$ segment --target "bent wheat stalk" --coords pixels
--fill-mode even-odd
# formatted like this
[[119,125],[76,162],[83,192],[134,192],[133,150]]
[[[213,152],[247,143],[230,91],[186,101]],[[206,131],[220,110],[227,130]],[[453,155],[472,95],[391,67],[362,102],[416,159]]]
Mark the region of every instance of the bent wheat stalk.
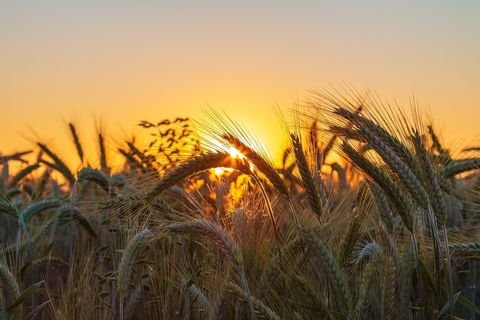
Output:
[[118,268],[117,283],[117,292],[119,296],[120,304],[120,319],[123,319],[123,305],[126,292],[134,266],[135,266],[136,260],[142,248],[145,246],[146,242],[151,235],[151,233],[148,229],[144,229],[136,234],[130,241],[127,246],[119,264]]
[[232,159],[229,162],[230,156],[227,152],[219,152],[217,153],[209,153],[194,157],[191,159],[186,161],[167,174],[145,197],[145,201],[149,203],[153,201],[158,196],[163,192],[177,183],[190,176],[199,172],[218,167],[227,167],[237,169],[243,169],[243,164],[239,161]]
[[299,137],[295,134],[291,134],[291,139],[296,160],[298,169],[299,169],[305,191],[307,195],[310,206],[312,210],[317,216],[319,218],[321,217],[323,212],[319,194],[318,190],[311,173],[308,165],[307,160],[303,151],[302,144]]
[[171,232],[181,234],[190,234],[199,236],[215,244],[218,249],[225,253],[228,257],[232,259],[239,274],[243,289],[247,297],[250,310],[251,319],[255,320],[256,318],[254,306],[248,283],[246,278],[243,261],[243,256],[239,246],[233,238],[223,227],[216,223],[204,219],[200,220],[173,223],[166,226],[166,229]]
[[287,187],[282,179],[275,169],[258,153],[237,138],[229,134],[222,136],[225,140],[238,150],[253,163],[258,170],[267,177],[267,178],[272,184],[276,189],[279,192],[287,199],[289,198],[290,194]]

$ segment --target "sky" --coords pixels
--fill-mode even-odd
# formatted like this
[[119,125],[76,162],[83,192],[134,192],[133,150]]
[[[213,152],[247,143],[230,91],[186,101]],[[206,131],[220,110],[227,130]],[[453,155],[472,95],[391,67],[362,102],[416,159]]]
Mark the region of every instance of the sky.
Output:
[[395,99],[407,107],[413,94],[421,107],[433,115],[436,124],[446,139],[474,141],[480,135],[480,0],[449,1],[184,1],[122,0],[45,1],[0,0],[0,152],[6,153],[31,147],[35,139],[40,138],[54,146],[61,153],[72,153],[66,123],[75,121],[84,140],[93,140],[95,123],[102,122],[111,141],[110,148],[133,132],[139,132],[135,125],[141,120],[155,121],[178,116],[203,117],[202,110],[208,106],[224,111],[254,132],[275,155],[281,147],[280,128],[275,112],[277,105],[286,112],[297,102],[309,98],[309,89],[322,89],[347,83],[356,87],[373,89],[385,99]]

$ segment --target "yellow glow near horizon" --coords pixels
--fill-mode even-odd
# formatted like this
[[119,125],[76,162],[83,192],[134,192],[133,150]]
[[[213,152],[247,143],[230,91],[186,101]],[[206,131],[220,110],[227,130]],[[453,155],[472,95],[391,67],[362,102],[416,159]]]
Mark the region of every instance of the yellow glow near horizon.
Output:
[[27,0],[5,2],[0,5],[0,40],[1,47],[0,72],[0,152],[4,154],[32,148],[37,140],[43,140],[78,170],[78,162],[65,124],[70,121],[77,123],[91,165],[97,164],[93,119],[101,118],[106,128],[109,152],[113,155],[119,143],[134,136],[148,135],[135,126],[141,120],[155,121],[184,115],[198,120],[203,117],[201,109],[208,106],[224,111],[233,119],[247,126],[269,150],[275,159],[279,159],[287,140],[273,110],[279,105],[288,120],[289,108],[311,96],[306,90],[348,82],[361,89],[368,87],[388,99],[396,99],[407,109],[413,92],[422,109],[430,112],[448,145],[461,139],[471,142],[480,134],[477,123],[480,116],[480,58],[480,24],[478,17],[480,1],[456,3],[447,1],[358,2],[290,1],[242,2],[190,1],[172,2],[105,0],[100,6],[96,1],[68,2]]

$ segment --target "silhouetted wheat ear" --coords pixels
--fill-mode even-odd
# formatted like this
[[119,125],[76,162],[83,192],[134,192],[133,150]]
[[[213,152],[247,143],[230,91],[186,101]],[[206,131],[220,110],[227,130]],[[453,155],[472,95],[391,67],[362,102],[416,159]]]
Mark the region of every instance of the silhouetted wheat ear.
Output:
[[73,123],[70,122],[68,125],[74,143],[81,163],[83,164],[84,160],[84,153],[83,148],[81,143],[76,129]]
[[235,264],[239,265],[243,264],[243,257],[238,245],[231,235],[221,226],[219,224],[206,220],[194,220],[190,221],[173,223],[166,226],[167,230],[173,233],[195,236],[199,236],[215,244],[217,248],[224,252],[229,257],[230,257]]
[[20,181],[31,173],[39,168],[41,166],[37,163],[30,165],[17,172],[10,180],[7,186],[8,188],[12,188],[16,186]]
[[30,204],[24,209],[20,212],[19,218],[23,223],[27,224],[31,218],[40,213],[46,210],[57,208],[59,208],[62,204],[60,200],[54,198],[52,199],[47,199],[34,202]]
[[49,156],[54,162],[53,164],[49,162],[45,161],[41,161],[53,169],[58,171],[69,181],[70,185],[73,185],[75,181],[75,178],[73,174],[66,164],[51,150],[49,149],[47,145],[44,144],[39,142],[37,144],[43,152]]
[[444,224],[447,216],[445,199],[435,171],[432,164],[426,149],[423,145],[420,137],[417,133],[413,138],[414,145],[416,149],[416,152],[420,160],[424,174],[427,180],[426,187],[427,192],[430,199],[430,203],[434,210],[435,215],[440,226]]
[[367,128],[387,145],[391,148],[398,157],[407,163],[408,166],[415,172],[416,172],[417,165],[415,159],[415,158],[405,144],[404,144],[391,134],[384,128],[375,122],[363,116],[357,112],[353,112],[348,110],[344,108],[337,108],[334,113],[348,120],[352,124],[356,126],[361,133],[363,128]]
[[223,136],[223,138],[238,150],[253,163],[258,170],[269,180],[278,192],[288,199],[290,195],[287,187],[282,179],[276,170],[259,154],[254,150],[245,144],[237,138],[228,134]]
[[236,169],[244,169],[244,166],[242,162],[235,159],[231,159],[228,153],[221,152],[217,153],[209,153],[192,158],[184,162],[171,171],[149,192],[145,198],[146,202],[149,203],[152,201],[164,191],[188,177],[199,172],[218,167],[228,167]]
[[130,241],[127,246],[123,254],[120,262],[118,267],[117,284],[117,292],[121,298],[124,296],[129,284],[130,278],[138,256],[140,252],[146,244],[147,241],[151,235],[151,233],[148,229],[144,229],[136,234]]
[[102,171],[108,172],[107,154],[106,151],[105,140],[104,136],[100,131],[98,134],[98,135],[99,157],[100,155],[100,164]]
[[305,191],[307,195],[310,206],[313,212],[320,218],[323,212],[319,194],[308,165],[308,163],[304,153],[300,139],[296,134],[291,134],[291,139],[296,160],[297,164],[302,180]]
[[78,180],[81,181],[91,181],[95,183],[99,186],[106,192],[108,193],[110,191],[111,181],[110,183],[110,178],[107,174],[102,171],[95,169],[87,167],[83,168],[82,168],[78,174]]
[[[383,161],[390,167],[393,172],[395,172],[399,179],[409,191],[412,197],[417,200],[419,204],[426,208],[428,201],[427,194],[418,178],[415,174],[414,170],[417,166],[415,164],[411,165],[406,165],[410,160],[406,162],[395,153],[394,149],[381,139],[374,131],[370,130],[370,126],[358,127],[362,134],[375,151],[379,154]],[[404,153],[409,154],[409,157],[413,157],[407,148]],[[387,133],[388,137],[394,138]]]
[[391,180],[378,166],[374,165],[347,143],[342,144],[342,151],[346,154],[350,161],[374,181],[382,190],[394,206],[401,217],[404,224],[409,231],[413,232],[413,219],[411,215],[412,210],[411,207],[411,202],[404,194],[397,183]]
[[449,163],[439,171],[446,178],[450,178],[455,176],[456,175],[473,170],[480,169],[480,158],[469,158],[471,159],[454,160]]
[[372,183],[368,183],[371,192],[375,200],[376,205],[383,222],[388,231],[388,232],[392,233],[394,224],[392,213],[389,202],[385,194],[376,184]]

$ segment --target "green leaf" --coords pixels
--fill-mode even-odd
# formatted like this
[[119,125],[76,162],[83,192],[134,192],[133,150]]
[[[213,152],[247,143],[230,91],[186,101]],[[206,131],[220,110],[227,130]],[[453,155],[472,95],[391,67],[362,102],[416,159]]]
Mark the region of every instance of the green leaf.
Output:
[[[448,313],[451,308],[449,301],[447,301],[440,311],[437,316],[437,319],[441,319],[441,318]],[[455,305],[458,299],[461,294],[461,290],[454,295],[454,303]]]
[[39,288],[43,285],[44,281],[44,280],[41,281],[32,285],[22,292],[18,297],[7,309],[9,311],[13,310],[15,307],[21,304],[30,297],[37,292]]

